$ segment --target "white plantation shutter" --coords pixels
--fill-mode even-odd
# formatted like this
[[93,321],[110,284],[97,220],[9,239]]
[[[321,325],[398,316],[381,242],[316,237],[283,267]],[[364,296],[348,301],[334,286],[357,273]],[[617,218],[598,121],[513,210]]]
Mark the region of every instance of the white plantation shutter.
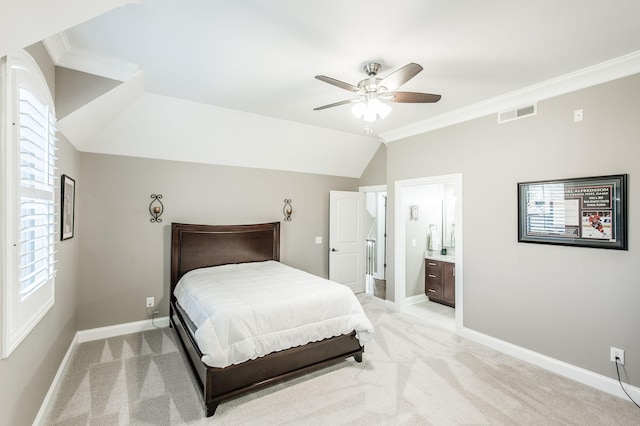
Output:
[[56,262],[56,167],[56,122],[52,98],[45,80],[35,61],[25,52],[19,54],[7,56],[1,60],[2,69],[1,82],[2,102],[0,106],[2,122],[2,192],[2,277],[3,296],[2,357],[7,358],[54,305]]
[[54,200],[55,178],[55,119],[48,106],[44,104],[29,90],[20,87],[18,91],[19,107],[20,181],[20,296],[24,298],[55,276],[55,207]]

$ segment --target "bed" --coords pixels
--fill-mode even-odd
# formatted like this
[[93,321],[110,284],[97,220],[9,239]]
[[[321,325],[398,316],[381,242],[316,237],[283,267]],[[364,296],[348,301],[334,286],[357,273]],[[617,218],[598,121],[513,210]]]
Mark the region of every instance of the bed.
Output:
[[198,273],[206,268],[223,265],[231,266],[242,263],[280,261],[280,222],[262,224],[212,226],[172,223],[170,290],[170,325],[175,331],[178,341],[184,352],[203,395],[206,416],[212,416],[221,402],[276,383],[353,357],[357,362],[361,362],[364,349],[355,331],[267,354],[256,358],[222,367],[214,367],[203,362],[203,353],[196,342],[197,327],[177,299],[174,293],[181,278],[189,272]]

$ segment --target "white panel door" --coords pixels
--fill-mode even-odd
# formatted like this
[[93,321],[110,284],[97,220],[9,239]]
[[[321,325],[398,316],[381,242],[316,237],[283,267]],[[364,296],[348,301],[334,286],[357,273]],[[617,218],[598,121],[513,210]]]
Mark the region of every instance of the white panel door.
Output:
[[364,251],[363,220],[364,194],[359,192],[335,191],[330,191],[330,223],[329,246],[329,279],[348,286],[356,293],[364,292]]

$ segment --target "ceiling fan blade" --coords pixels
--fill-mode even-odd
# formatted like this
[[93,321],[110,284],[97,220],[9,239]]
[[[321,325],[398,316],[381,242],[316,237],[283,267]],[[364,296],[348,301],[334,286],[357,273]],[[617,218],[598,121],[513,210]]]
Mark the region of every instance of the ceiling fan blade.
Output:
[[416,75],[424,68],[418,64],[414,63],[410,63],[399,69],[386,77],[380,81],[379,86],[386,87],[387,91],[393,91],[408,81]]
[[315,78],[322,81],[346,90],[354,92],[358,92],[359,88],[358,87],[342,81],[334,79],[333,78],[322,75],[316,75]]
[[[412,92],[393,92],[389,93],[384,93],[383,98],[391,102],[404,103],[433,103],[437,102],[441,99],[441,95],[435,94],[422,93]],[[391,95],[388,99],[386,97]]]
[[355,99],[345,100],[322,106],[314,108],[314,111],[317,111],[322,110],[333,107],[347,104],[354,103],[361,101],[363,99],[357,98],[359,99]]

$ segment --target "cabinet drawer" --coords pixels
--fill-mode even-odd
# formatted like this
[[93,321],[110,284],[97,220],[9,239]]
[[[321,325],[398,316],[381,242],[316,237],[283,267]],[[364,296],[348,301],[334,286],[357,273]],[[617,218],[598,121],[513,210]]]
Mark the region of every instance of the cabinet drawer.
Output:
[[427,269],[425,279],[428,280],[435,280],[440,281],[441,277],[441,272],[438,270],[431,270]]
[[442,298],[442,285],[440,279],[435,279],[437,280],[427,278],[425,282],[425,293],[427,297],[431,297]]
[[440,272],[442,268],[442,262],[429,259],[425,259],[426,272],[427,271],[432,270],[430,271]]

